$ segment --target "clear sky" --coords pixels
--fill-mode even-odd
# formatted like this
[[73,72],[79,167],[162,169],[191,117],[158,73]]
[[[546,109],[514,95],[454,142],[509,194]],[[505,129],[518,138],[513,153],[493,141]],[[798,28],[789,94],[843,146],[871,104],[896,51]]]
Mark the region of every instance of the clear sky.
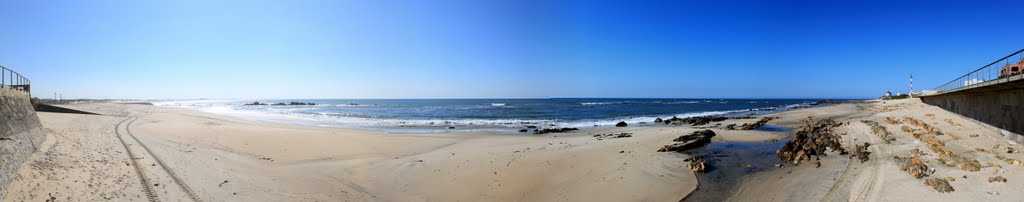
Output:
[[1024,2],[1014,1],[696,1],[421,0],[305,0],[285,1],[281,0],[65,1],[0,1],[0,65],[15,69],[33,81],[33,95],[47,98],[60,91],[67,98],[531,98],[562,97],[747,98],[867,98],[881,96],[886,90],[907,92],[907,74],[914,73],[916,89],[933,88],[1024,47]]

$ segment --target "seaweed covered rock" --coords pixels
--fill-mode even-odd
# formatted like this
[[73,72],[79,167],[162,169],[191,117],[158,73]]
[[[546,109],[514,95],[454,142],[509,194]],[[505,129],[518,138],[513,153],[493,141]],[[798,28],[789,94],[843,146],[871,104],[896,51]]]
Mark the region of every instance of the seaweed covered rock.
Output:
[[905,157],[895,156],[894,158],[897,163],[898,167],[912,176],[919,179],[925,177],[930,176],[931,172],[926,164],[918,158],[912,157]]
[[704,146],[710,143],[712,139],[716,134],[710,130],[703,130],[699,131],[695,131],[690,134],[681,136],[673,140],[675,143],[667,145],[662,148],[657,151],[659,152],[667,152],[671,151],[680,152]]
[[956,191],[950,185],[948,181],[949,180],[938,178],[930,178],[926,180],[925,180],[924,184],[927,186],[931,187],[937,191],[941,193],[944,193]]
[[795,134],[793,139],[786,143],[779,151],[777,155],[781,160],[798,165],[801,161],[813,159],[811,157],[827,156],[826,151],[838,151],[842,155],[847,154],[847,151],[841,147],[839,135],[833,134],[832,129],[840,124],[830,119],[825,119],[813,124],[808,124],[802,129]]
[[1007,179],[1001,176],[996,176],[994,177],[990,177],[988,180],[988,182],[992,183],[993,182],[1003,182],[1003,183],[1007,182]]
[[952,156],[943,157],[938,159],[938,162],[942,165],[949,167],[956,167],[966,171],[980,171],[982,165],[976,160],[970,159],[957,155],[950,155]]
[[860,121],[866,124],[871,127],[872,133],[876,136],[882,139],[885,143],[889,144],[895,141],[895,137],[892,137],[892,134],[888,131],[886,127],[883,126],[876,122],[868,120],[864,120]]
[[870,146],[870,143],[866,142],[862,145],[855,145],[854,151],[850,157],[852,158],[856,157],[857,159],[861,160],[862,163],[868,161],[870,156],[871,152],[867,151],[869,146]]

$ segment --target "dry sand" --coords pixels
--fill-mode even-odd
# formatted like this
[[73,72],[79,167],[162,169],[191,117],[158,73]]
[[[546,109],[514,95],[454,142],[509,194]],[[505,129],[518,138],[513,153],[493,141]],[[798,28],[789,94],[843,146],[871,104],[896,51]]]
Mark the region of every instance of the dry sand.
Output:
[[[49,136],[41,149],[18,171],[4,201],[38,201],[50,199],[80,201],[110,200],[121,201],[142,201],[151,196],[164,201],[189,201],[193,197],[206,201],[679,201],[697,188],[697,176],[684,166],[686,155],[654,152],[676,137],[698,129],[690,127],[661,126],[616,128],[590,128],[575,132],[538,135],[504,135],[485,133],[396,134],[354,129],[311,127],[261,122],[176,108],[139,105],[93,103],[70,105],[66,107],[103,114],[89,115],[39,113]],[[836,154],[822,158],[822,168],[807,164],[770,170],[743,177],[738,189],[724,194],[734,201],[1012,201],[1023,198],[1017,190],[1024,188],[1024,168],[997,160],[992,152],[978,152],[975,148],[1014,147],[996,133],[955,115],[914,100],[848,104],[791,111],[769,115],[780,117],[769,124],[791,128],[799,128],[810,115],[815,120],[828,117],[851,124],[840,127],[846,148],[852,143],[871,142],[871,161],[861,163]],[[986,167],[976,173],[938,165],[932,156],[924,158],[938,177],[955,177],[953,193],[938,193],[896,167],[893,155],[904,155],[913,148],[930,151],[896,126],[884,124],[898,140],[892,144],[883,144],[860,119],[881,121],[886,117],[904,117],[916,117],[960,138],[940,137],[954,153],[1002,167]],[[708,127],[720,134],[713,141],[763,142],[784,139],[792,132],[725,130],[713,125]],[[632,132],[634,137],[597,140],[593,134]],[[987,178],[998,175],[1007,178],[1007,183],[988,183]],[[895,111],[883,112],[867,110],[879,106],[894,106]],[[999,155],[1024,160],[1024,154],[1003,152]],[[721,123],[750,123],[757,119],[733,119]],[[962,126],[955,126],[945,121],[946,117]]]

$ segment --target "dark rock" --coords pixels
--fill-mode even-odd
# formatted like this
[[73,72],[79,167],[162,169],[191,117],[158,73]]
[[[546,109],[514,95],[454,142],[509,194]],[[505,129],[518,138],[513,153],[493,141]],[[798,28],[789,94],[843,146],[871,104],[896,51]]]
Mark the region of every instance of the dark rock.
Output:
[[534,131],[534,134],[538,134],[555,133],[561,133],[566,132],[580,130],[577,128],[547,128],[543,129],[539,129]]
[[626,127],[629,125],[626,122],[622,121],[618,123],[614,126],[619,127]]
[[599,140],[608,139],[619,138],[623,138],[632,137],[632,133],[612,133],[610,134],[599,134],[592,136]]
[[745,123],[739,127],[739,130],[751,130],[756,129],[766,124],[767,122],[772,120],[776,118],[777,117],[763,117],[763,118],[751,124],[747,124]]
[[517,132],[525,133],[529,131],[528,129],[521,129]]
[[527,126],[526,127],[526,128],[530,129],[534,129],[538,127],[531,125]]
[[653,121],[656,123],[661,123],[664,121],[660,118],[657,118]]
[[683,124],[689,124],[692,126],[704,125],[708,124],[712,122],[718,122],[723,121],[729,119],[725,117],[715,116],[700,116],[696,117],[680,118],[674,116],[671,118],[663,121],[663,123],[668,124],[682,125]]
[[267,105],[266,103],[254,102],[252,103],[248,103],[242,105],[246,106],[256,106]]
[[272,104],[272,106],[283,106],[288,104],[282,103],[274,103],[276,104]]
[[291,102],[287,105],[294,105],[292,106],[297,105],[316,105],[315,103],[311,103],[297,102]]
[[448,129],[455,129],[455,127],[453,126],[449,126]]
[[698,148],[706,145],[710,143],[715,134],[712,130],[703,130],[699,131],[695,131],[688,135],[684,135],[672,140],[677,143],[667,145],[662,148],[657,151],[659,152],[670,152],[668,151],[683,152],[692,149]]

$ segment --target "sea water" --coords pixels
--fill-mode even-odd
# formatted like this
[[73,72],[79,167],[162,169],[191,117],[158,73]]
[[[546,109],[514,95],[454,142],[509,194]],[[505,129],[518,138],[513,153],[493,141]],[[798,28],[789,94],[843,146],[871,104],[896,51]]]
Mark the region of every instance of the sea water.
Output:
[[[821,100],[805,99],[616,99],[594,98],[560,98],[556,99],[291,99],[243,100],[239,99],[223,100],[184,100],[155,102],[155,105],[185,107],[207,112],[267,121],[334,127],[365,128],[387,130],[422,129],[433,130],[487,130],[508,131],[527,126],[548,127],[577,127],[610,126],[622,121],[632,124],[652,124],[655,118],[686,117],[715,115],[724,116],[738,116],[769,113],[812,105]],[[311,102],[317,105],[285,106],[262,105],[256,106],[244,106],[250,102],[272,103]]]

